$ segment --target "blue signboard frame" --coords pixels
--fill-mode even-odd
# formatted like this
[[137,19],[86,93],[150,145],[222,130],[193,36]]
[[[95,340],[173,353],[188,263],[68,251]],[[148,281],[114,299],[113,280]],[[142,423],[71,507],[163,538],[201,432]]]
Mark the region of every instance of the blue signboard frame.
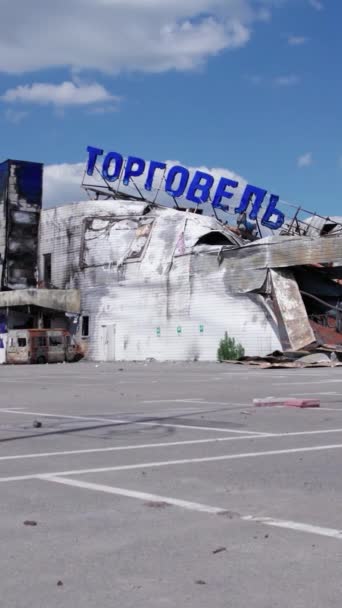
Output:
[[277,206],[280,197],[270,193],[265,189],[248,184],[244,188],[238,205],[231,209],[228,202],[238,190],[240,184],[237,180],[222,176],[218,181],[209,173],[198,170],[192,175],[186,167],[176,164],[169,167],[165,162],[155,161],[148,161],[136,156],[130,156],[125,160],[122,154],[115,151],[111,151],[105,154],[103,149],[92,146],[87,147],[88,156],[86,174],[92,177],[97,167],[98,159],[101,158],[102,164],[100,172],[104,181],[109,184],[122,180],[123,186],[127,186],[137,177],[144,178],[144,190],[151,193],[158,175],[161,171],[164,178],[164,192],[174,199],[184,197],[190,203],[197,205],[210,203],[213,208],[227,212],[234,211],[236,215],[244,214],[252,221],[260,220],[261,225],[272,230],[277,230],[282,227],[285,221],[285,215]]

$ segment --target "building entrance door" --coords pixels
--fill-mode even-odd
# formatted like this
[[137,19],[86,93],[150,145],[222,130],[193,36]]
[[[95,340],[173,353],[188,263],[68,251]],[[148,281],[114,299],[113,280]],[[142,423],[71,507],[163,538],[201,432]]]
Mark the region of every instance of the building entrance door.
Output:
[[115,342],[116,326],[113,324],[109,325],[101,325],[101,341],[100,339],[101,347],[101,359],[104,361],[115,361]]

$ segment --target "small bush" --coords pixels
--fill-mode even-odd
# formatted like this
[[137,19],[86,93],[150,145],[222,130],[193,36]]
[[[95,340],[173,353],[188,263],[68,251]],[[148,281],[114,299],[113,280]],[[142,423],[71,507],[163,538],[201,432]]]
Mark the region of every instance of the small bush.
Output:
[[227,360],[237,360],[245,355],[245,351],[243,347],[240,343],[236,342],[234,338],[229,337],[226,331],[225,336],[220,342],[219,347],[217,353],[217,357],[220,362]]

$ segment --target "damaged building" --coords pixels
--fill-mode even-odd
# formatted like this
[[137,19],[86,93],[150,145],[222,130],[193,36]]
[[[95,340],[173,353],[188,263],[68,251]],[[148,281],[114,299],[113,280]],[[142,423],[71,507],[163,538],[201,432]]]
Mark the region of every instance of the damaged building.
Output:
[[342,342],[340,311],[342,295],[342,226],[337,222],[315,218],[306,225],[305,234],[293,224],[271,236],[249,240],[234,226],[225,225],[216,218],[131,198],[109,198],[68,204],[42,210],[42,165],[7,160],[0,168],[1,192],[0,250],[1,258],[1,282],[0,305],[1,340],[4,362],[9,331],[29,328],[62,329],[74,338],[87,358],[97,361],[132,360],[216,360],[219,343],[225,332],[243,345],[246,355],[263,356],[274,351],[302,350],[317,344]]

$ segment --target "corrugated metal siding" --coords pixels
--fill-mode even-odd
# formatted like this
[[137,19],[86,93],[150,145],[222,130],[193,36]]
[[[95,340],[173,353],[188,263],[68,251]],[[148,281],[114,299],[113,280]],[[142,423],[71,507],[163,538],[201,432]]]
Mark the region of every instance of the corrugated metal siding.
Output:
[[255,269],[288,267],[302,265],[308,265],[316,263],[329,263],[342,258],[342,240],[341,236],[327,236],[319,238],[299,237],[268,237],[250,244],[243,247],[224,251],[222,255],[234,265],[237,271],[241,271]]

